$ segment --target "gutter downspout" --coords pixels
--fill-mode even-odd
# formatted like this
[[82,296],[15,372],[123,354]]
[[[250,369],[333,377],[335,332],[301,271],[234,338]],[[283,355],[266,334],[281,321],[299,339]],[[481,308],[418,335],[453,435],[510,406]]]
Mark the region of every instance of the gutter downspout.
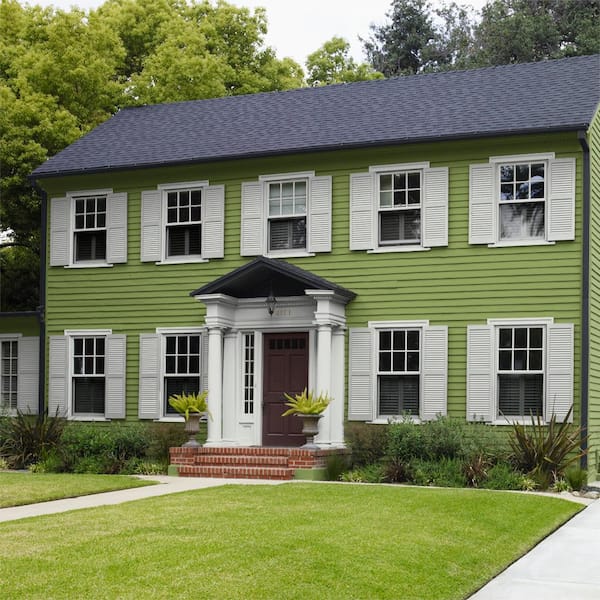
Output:
[[[583,200],[582,223],[583,234],[582,255],[582,294],[581,313],[582,325],[581,358],[581,423],[582,431],[581,447],[582,451],[587,451],[588,447],[587,435],[588,425],[589,364],[589,310],[590,268],[590,214],[591,210],[590,203],[590,151],[585,130],[581,130],[576,133],[583,152]],[[588,469],[587,452],[581,458],[581,469]]]

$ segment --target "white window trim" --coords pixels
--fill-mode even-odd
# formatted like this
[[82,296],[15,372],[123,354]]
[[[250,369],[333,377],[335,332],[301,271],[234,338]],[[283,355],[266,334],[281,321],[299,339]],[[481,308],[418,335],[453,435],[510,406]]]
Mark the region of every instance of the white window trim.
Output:
[[524,425],[532,425],[536,420],[526,416],[512,416],[500,417],[498,403],[498,330],[502,327],[543,327],[543,350],[544,354],[543,375],[544,373],[543,408],[542,421],[545,425],[547,421],[546,407],[547,379],[547,326],[554,324],[554,318],[548,317],[546,318],[518,318],[512,319],[508,318],[488,319],[487,324],[494,327],[493,342],[494,370],[494,375],[492,385],[492,390],[494,402],[494,413],[495,417],[491,424],[494,425],[512,425],[512,423],[516,423]]
[[[157,327],[155,331],[160,337],[160,364],[159,379],[160,383],[159,390],[160,417],[154,421],[159,422],[172,423],[185,422],[184,415],[174,414],[168,414],[165,412],[166,406],[166,401],[164,392],[165,386],[165,367],[166,337],[169,335],[207,335],[207,328],[203,327]],[[201,339],[200,354],[200,361],[202,361],[202,341]],[[202,366],[200,362],[200,370],[199,377],[201,378]]]
[[[84,197],[99,196],[106,196],[108,201],[108,196],[114,192],[112,188],[98,189],[72,191],[68,191],[65,195],[69,203],[69,239],[68,243],[69,259],[69,264],[64,266],[64,268],[71,269],[109,267],[115,266],[106,260],[92,261],[86,261],[76,262],[74,256],[75,211],[75,199]],[[108,222],[105,228],[106,232],[108,228]]]
[[512,155],[492,156],[488,159],[490,164],[498,165],[498,164],[514,162],[534,162],[538,161],[542,162],[555,159],[555,152],[549,152],[547,153],[540,153],[522,154]]
[[19,338],[23,337],[23,333],[16,333],[14,334],[0,334],[0,341],[11,341],[13,340],[18,341]]
[[167,193],[170,191],[176,191],[200,189],[202,193],[201,208],[201,219],[200,223],[202,230],[201,235],[204,235],[205,206],[206,190],[209,186],[209,180],[203,180],[199,181],[179,182],[165,184],[156,185],[156,189],[161,192],[161,260],[154,264],[161,265],[186,264],[192,263],[196,264],[209,262],[209,259],[204,258],[200,255],[168,257],[166,252],[167,210]]
[[[112,335],[112,329],[91,329],[89,330],[64,330],[64,335],[68,338],[67,343],[67,359],[68,363],[67,368],[67,405],[66,418],[73,421],[100,422],[112,420],[96,413],[83,414],[81,413],[75,414],[73,408],[73,369],[74,337],[102,337],[106,338],[108,335]],[[104,376],[106,379],[106,359],[105,362],[105,371]]]
[[[0,342],[17,342],[17,359],[18,365],[20,358],[20,346],[19,342],[21,337],[23,337],[21,333],[15,334],[0,334]],[[0,410],[4,414],[11,416],[16,416],[18,408],[14,409],[9,407],[4,407],[3,409],[0,405]],[[17,367],[17,407],[18,405],[18,369]],[[2,371],[0,366],[0,376]]]

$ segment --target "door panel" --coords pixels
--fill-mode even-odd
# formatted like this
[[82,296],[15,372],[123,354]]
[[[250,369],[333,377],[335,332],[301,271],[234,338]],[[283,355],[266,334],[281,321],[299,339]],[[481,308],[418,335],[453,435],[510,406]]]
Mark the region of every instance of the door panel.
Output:
[[301,420],[293,416],[281,417],[282,413],[286,410],[284,393],[294,394],[302,392],[308,385],[308,333],[296,333],[282,334],[264,334],[263,342],[263,446],[299,446],[305,443],[305,437],[301,434],[302,426]]

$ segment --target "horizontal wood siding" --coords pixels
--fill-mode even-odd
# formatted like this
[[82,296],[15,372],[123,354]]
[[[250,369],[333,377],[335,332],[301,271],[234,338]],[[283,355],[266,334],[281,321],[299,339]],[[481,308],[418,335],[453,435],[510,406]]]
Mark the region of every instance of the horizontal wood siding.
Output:
[[[109,187],[128,192],[128,263],[110,268],[86,269],[48,268],[48,335],[57,335],[67,328],[112,328],[113,333],[127,333],[127,418],[137,418],[139,333],[153,333],[156,327],[203,325],[203,307],[188,296],[189,292],[251,260],[240,257],[241,183],[265,174],[315,170],[317,176],[332,176],[332,252],[289,261],[354,291],[358,296],[347,308],[348,327],[366,327],[368,320],[401,320],[428,319],[431,325],[448,325],[448,414],[465,417],[466,333],[468,324],[482,324],[489,318],[514,317],[554,317],[556,322],[575,323],[575,398],[579,399],[581,272],[581,152],[574,133],[423,144],[249,160],[42,181],[52,198],[73,190]],[[469,164],[487,162],[489,156],[507,155],[554,151],[557,157],[577,157],[577,183],[576,240],[545,246],[498,248],[468,244],[469,184]],[[371,165],[428,161],[432,167],[449,167],[449,246],[424,251],[374,254],[349,250],[349,174],[366,172]],[[208,180],[211,185],[225,185],[225,257],[205,263],[166,266],[140,262],[140,214],[141,192],[164,182]],[[575,419],[579,420],[579,405],[575,406]]]

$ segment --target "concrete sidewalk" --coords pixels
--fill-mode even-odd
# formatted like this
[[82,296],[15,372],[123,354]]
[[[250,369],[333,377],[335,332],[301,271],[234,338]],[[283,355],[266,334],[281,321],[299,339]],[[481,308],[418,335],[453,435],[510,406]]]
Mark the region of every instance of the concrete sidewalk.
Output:
[[600,508],[600,500],[596,500],[573,518],[500,574],[472,596],[470,600],[600,600]]
[[115,491],[20,506],[4,508],[0,509],[0,522],[12,521],[34,516],[54,514],[74,510],[99,506],[119,504],[125,502],[180,492],[220,486],[228,484],[245,485],[270,485],[285,483],[284,481],[237,479],[195,478],[160,476],[143,476],[139,478],[151,481],[159,481],[157,485]]

